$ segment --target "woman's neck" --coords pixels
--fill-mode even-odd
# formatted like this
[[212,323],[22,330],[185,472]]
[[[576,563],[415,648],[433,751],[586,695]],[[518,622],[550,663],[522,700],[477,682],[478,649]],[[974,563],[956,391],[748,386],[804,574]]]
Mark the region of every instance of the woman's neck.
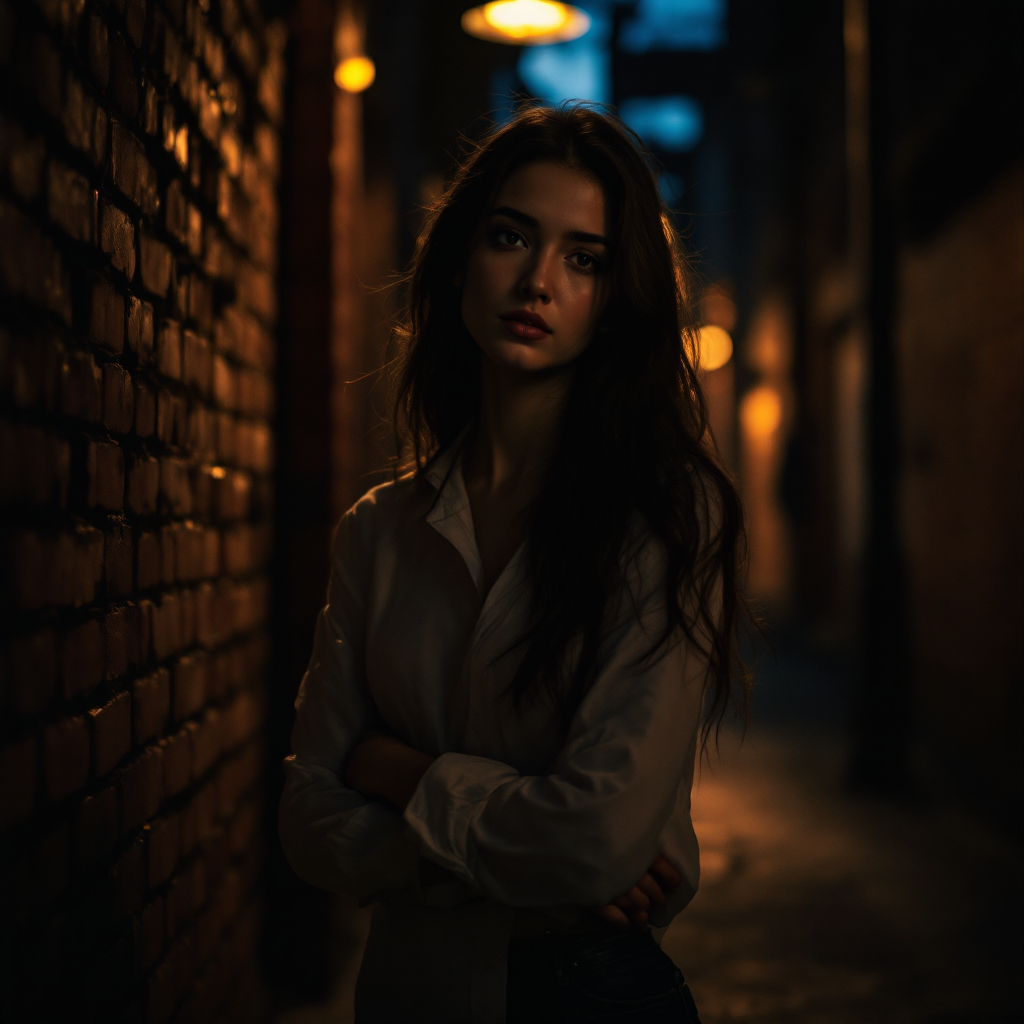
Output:
[[468,453],[468,472],[484,490],[498,491],[540,478],[554,443],[572,376],[572,366],[567,366],[545,374],[527,373],[497,365],[485,356],[481,364],[481,389],[478,427],[472,447]]

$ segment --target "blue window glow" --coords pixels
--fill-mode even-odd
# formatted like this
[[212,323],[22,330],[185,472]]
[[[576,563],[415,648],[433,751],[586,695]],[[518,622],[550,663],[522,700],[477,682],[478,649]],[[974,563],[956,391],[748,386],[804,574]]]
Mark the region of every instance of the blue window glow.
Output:
[[580,3],[592,18],[591,28],[584,36],[570,42],[551,45],[524,48],[518,63],[518,71],[520,78],[533,95],[553,105],[569,100],[576,100],[606,103],[611,100],[609,43],[611,32],[611,21],[608,7],[599,3]]
[[677,208],[682,199],[684,192],[684,182],[679,176],[670,172],[663,172],[658,179],[658,186],[662,201],[671,210]]
[[619,47],[624,51],[636,54],[654,50],[712,50],[723,46],[726,41],[726,0],[639,0],[635,16],[623,24],[619,39]]
[[670,152],[684,152],[693,148],[702,137],[704,128],[702,108],[698,102],[689,97],[677,95],[673,96],[631,98],[623,101],[619,108],[619,115],[645,142]]

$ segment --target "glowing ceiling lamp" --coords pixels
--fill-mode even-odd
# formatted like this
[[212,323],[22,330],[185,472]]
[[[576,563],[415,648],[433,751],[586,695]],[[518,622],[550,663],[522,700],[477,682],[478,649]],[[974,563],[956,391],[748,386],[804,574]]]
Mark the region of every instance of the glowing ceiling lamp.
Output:
[[337,85],[346,92],[357,93],[364,91],[372,84],[375,78],[375,64],[371,59],[365,56],[353,56],[339,62],[335,69],[334,78]]
[[461,19],[462,28],[469,34],[484,40],[515,45],[540,45],[569,41],[584,35],[590,28],[591,18],[585,11],[573,6],[548,0],[497,0],[466,10]]

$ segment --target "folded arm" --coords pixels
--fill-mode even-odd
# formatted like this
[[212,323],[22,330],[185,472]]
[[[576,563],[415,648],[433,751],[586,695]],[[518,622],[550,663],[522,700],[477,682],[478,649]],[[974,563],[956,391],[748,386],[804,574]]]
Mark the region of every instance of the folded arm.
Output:
[[366,687],[362,644],[365,633],[365,565],[371,546],[358,506],[341,520],[336,537],[328,602],[317,622],[313,652],[296,701],[296,719],[292,734],[292,755],[285,760],[285,786],[279,813],[279,833],[285,854],[298,876],[321,889],[352,893],[364,903],[383,891],[405,888],[416,880],[419,855],[399,812],[393,806],[369,799],[345,783],[341,772],[355,744],[377,721],[376,711]]

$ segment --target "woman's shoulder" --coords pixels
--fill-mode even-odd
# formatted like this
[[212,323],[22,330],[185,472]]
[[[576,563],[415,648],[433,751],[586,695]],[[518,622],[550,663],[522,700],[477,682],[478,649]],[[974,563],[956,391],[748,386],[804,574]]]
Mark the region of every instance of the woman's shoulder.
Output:
[[383,532],[387,533],[411,516],[421,516],[428,508],[431,488],[416,474],[408,473],[374,486],[355,502],[342,516],[337,525],[337,542],[342,543],[350,539],[369,540]]

